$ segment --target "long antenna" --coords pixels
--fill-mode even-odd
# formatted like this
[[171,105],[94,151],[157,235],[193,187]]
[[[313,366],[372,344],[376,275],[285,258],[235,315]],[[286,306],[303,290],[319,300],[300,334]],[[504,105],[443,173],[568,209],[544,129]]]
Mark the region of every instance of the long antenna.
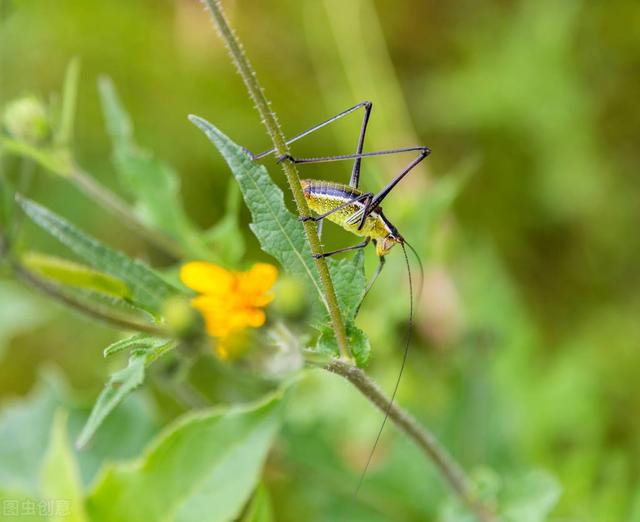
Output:
[[421,297],[423,289],[424,279],[424,269],[422,261],[419,255],[414,247],[408,242],[405,239],[404,242],[410,249],[414,255],[418,263],[420,271],[420,283],[418,286],[418,293],[417,300],[418,308],[421,301]]
[[389,403],[386,409],[384,418],[376,437],[375,441],[370,452],[365,466],[360,477],[355,493],[356,497],[360,490],[378,444],[399,387],[399,385],[407,360],[413,325],[413,287],[409,260],[403,241],[401,244],[406,264],[409,284],[410,308],[409,320],[405,346],[401,365]]

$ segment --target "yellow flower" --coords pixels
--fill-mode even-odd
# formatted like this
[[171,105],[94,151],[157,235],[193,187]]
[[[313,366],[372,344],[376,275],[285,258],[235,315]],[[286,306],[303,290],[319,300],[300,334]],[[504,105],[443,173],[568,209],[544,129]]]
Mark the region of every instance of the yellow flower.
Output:
[[192,306],[201,312],[205,320],[206,330],[209,335],[218,339],[218,354],[224,358],[229,355],[227,347],[232,338],[248,327],[261,327],[266,319],[263,308],[275,298],[271,290],[276,280],[278,270],[273,265],[262,263],[255,264],[246,272],[233,272],[211,263],[203,262],[191,262],[182,266],[180,276],[183,284],[201,294],[192,299]]

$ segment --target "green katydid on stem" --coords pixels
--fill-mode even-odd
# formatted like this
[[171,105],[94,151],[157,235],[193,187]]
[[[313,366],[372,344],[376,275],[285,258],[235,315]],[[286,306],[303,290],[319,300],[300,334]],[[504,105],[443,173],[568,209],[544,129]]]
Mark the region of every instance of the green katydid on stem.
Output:
[[[482,522],[497,522],[498,518],[489,507],[485,505],[475,497],[470,481],[460,466],[450,457],[426,428],[420,425],[405,411],[383,395],[375,383],[363,372],[351,364],[351,358],[348,350],[346,334],[332,281],[321,251],[318,237],[312,220],[304,219],[304,227],[310,247],[316,261],[323,285],[331,319],[342,358],[334,361],[324,368],[341,376],[350,382],[369,400],[387,414],[397,427],[416,442],[421,450],[434,464],[455,493],[469,508],[476,518]],[[243,51],[240,42],[234,34],[225,18],[218,0],[203,0],[213,19],[214,23],[230,54],[268,131],[273,143],[275,153],[281,158],[291,158],[284,135],[257,79],[254,71]],[[294,161],[281,161],[300,216],[306,218],[310,214]],[[425,147],[424,156],[429,153]]]

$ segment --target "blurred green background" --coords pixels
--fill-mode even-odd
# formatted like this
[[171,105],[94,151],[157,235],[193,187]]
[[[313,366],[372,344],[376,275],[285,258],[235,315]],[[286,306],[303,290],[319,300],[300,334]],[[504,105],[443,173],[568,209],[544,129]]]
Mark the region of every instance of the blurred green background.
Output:
[[[516,1],[354,0],[279,1],[237,0],[224,3],[286,132],[291,135],[364,99],[374,101],[367,150],[426,144],[434,154],[385,201],[385,213],[422,254],[426,269],[410,359],[397,399],[428,425],[485,486],[509,497],[516,519],[572,521],[640,521],[640,233],[640,148],[637,141],[640,128],[640,2],[521,0]],[[0,103],[28,93],[46,99],[61,86],[66,64],[75,56],[82,62],[74,151],[83,168],[117,191],[96,86],[99,75],[111,76],[135,122],[137,140],[181,173],[183,204],[192,220],[206,228],[223,216],[224,191],[232,178],[222,160],[185,117],[192,112],[209,119],[232,138],[255,152],[268,148],[267,135],[201,5],[194,0],[158,1],[0,1]],[[285,429],[267,465],[267,483],[277,520],[432,520],[442,503],[444,489],[428,463],[392,428],[387,427],[361,496],[355,501],[351,493],[382,418],[352,390],[333,376],[310,373],[290,399]],[[111,369],[100,352],[117,334],[62,309],[7,278],[0,279],[0,405],[32,390],[45,368],[64,376],[80,409],[88,407]],[[374,353],[368,371],[389,391],[398,372],[408,315],[408,299],[402,255],[394,250],[358,321],[371,338]],[[168,262],[66,183],[37,170],[28,194],[114,246],[161,266]],[[295,145],[294,154],[346,154],[355,149],[359,117],[352,117]],[[374,192],[402,166],[402,158],[367,163],[362,184]],[[168,408],[132,433],[121,433],[132,456],[175,412]],[[302,168],[302,176],[347,182],[351,166],[336,163]],[[57,253],[59,246],[29,226],[24,239],[41,250]],[[151,392],[146,388],[120,412],[133,417]],[[327,245],[342,245],[353,239],[328,227]],[[265,258],[247,229],[248,259]],[[2,166],[10,176],[18,177],[19,161],[6,159]],[[89,481],[100,462],[87,464],[82,475]],[[278,179],[280,171],[268,160],[270,173]],[[368,252],[368,269],[375,267],[374,254]]]

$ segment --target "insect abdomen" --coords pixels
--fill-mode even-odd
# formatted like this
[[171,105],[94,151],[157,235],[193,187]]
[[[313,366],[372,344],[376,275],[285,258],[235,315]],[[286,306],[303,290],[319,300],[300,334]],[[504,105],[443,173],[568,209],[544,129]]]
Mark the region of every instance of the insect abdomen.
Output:
[[[311,180],[300,180],[309,208],[320,215],[334,209],[363,194],[360,190],[340,183]],[[343,208],[328,215],[327,219],[339,225],[348,231],[357,235],[375,238],[384,238],[390,231],[381,213],[373,212],[367,217],[361,230],[358,230],[359,221],[348,223],[348,219],[364,207],[364,202],[359,201],[351,203]]]

